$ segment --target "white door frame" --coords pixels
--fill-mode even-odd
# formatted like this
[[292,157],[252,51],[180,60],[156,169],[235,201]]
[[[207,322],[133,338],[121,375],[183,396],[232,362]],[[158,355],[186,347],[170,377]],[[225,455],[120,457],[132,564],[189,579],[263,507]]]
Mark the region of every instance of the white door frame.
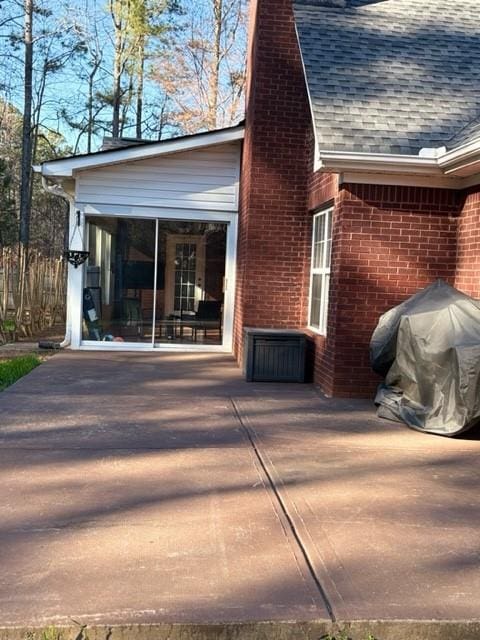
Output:
[[[70,207],[70,230],[77,224],[77,211],[81,211],[80,218],[81,236],[85,238],[86,227],[85,216],[104,216],[125,217],[141,219],[155,219],[204,222],[221,222],[227,225],[223,322],[222,345],[190,344],[192,345],[167,343],[154,347],[151,343],[99,342],[82,339],[82,296],[85,273],[85,263],[76,269],[68,264],[67,315],[71,324],[71,348],[86,350],[135,351],[178,351],[233,352],[233,334],[236,274],[238,224],[238,214],[230,212],[203,212],[186,210],[164,209],[160,207],[132,207],[108,205],[96,205],[77,202]],[[80,234],[74,234],[78,239],[77,246],[71,248],[81,249]]]

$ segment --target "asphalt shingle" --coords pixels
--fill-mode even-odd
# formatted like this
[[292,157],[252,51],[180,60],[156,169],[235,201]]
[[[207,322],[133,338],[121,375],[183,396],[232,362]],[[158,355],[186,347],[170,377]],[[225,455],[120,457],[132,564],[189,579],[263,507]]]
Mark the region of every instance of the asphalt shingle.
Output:
[[320,149],[386,153],[417,154],[421,148],[446,146],[452,148],[480,136],[480,23],[479,0],[344,0],[294,0],[295,18],[306,74]]

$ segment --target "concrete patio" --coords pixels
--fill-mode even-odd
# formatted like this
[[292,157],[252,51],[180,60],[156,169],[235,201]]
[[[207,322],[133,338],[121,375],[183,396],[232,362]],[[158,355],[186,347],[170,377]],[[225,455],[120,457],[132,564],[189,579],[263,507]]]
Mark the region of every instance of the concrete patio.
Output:
[[380,639],[480,638],[480,466],[480,431],[472,431],[462,439],[450,440],[409,431],[406,427],[377,420],[371,402],[327,400],[311,385],[245,384],[232,358],[218,355],[128,354],[61,352],[0,395],[0,639],[27,638],[27,628],[64,627],[62,638],[85,638],[83,625],[89,625],[88,638],[316,638],[346,626],[352,638],[364,640],[370,632]]

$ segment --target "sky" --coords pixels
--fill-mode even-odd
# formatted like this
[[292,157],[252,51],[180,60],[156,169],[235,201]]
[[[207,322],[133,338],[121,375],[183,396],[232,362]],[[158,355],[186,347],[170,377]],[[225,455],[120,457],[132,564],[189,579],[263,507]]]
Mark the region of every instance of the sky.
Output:
[[[35,19],[35,54],[34,63],[35,74],[34,85],[36,98],[43,90],[41,124],[50,131],[60,133],[71,150],[77,152],[85,151],[86,141],[85,137],[78,143],[79,131],[68,125],[67,120],[78,123],[85,108],[87,93],[86,75],[88,71],[87,58],[71,54],[72,46],[78,39],[79,32],[86,36],[85,42],[90,50],[96,50],[95,25],[97,26],[98,48],[103,58],[96,85],[97,91],[111,88],[113,51],[111,21],[106,0],[37,0],[37,6],[49,15],[36,14]],[[20,34],[22,29],[22,0],[0,0],[0,97],[22,110],[23,103],[22,57],[24,52],[21,44],[12,47],[10,34]],[[157,107],[163,103],[164,95],[157,83],[146,80],[144,101],[147,109],[152,106]],[[48,73],[46,84],[42,85],[43,69],[43,55],[46,50],[50,59],[58,58],[63,63],[58,71]],[[182,0],[186,11],[197,10],[201,4],[210,0]],[[111,109],[105,108],[99,117],[107,123],[111,120]],[[103,132],[95,138],[94,144],[97,149],[102,144]],[[135,130],[133,126],[125,130],[124,135],[135,137]],[[175,17],[174,23],[179,26],[185,18]],[[6,16],[13,18],[3,25]],[[173,135],[176,131],[172,128],[167,134]],[[144,137],[153,137],[147,131]]]

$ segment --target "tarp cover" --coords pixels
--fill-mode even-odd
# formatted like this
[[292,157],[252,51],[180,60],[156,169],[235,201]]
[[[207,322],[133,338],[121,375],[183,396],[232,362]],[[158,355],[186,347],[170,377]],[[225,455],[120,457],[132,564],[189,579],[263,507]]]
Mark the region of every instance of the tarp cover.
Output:
[[379,388],[375,401],[378,406],[378,415],[385,418],[403,422],[414,429],[447,436],[454,436],[469,428],[480,419],[480,303],[476,301],[442,281],[438,280],[382,316],[372,338],[370,346],[371,363],[374,370],[385,377],[385,382]]

